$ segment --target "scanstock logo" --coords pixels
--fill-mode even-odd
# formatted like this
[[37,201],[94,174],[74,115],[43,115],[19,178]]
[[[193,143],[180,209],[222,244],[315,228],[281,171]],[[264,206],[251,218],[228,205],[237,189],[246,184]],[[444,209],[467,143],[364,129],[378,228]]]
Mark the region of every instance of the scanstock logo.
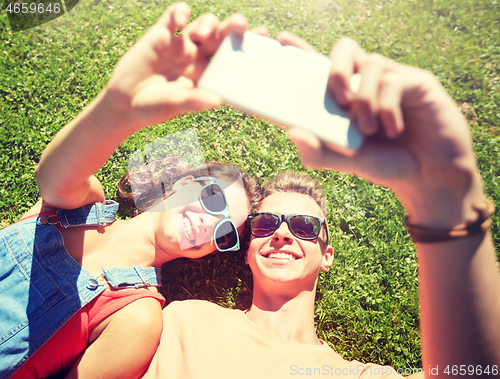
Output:
[[7,13],[11,28],[13,32],[17,32],[37,26],[55,19],[70,11],[78,4],[79,0],[4,0],[2,7]]

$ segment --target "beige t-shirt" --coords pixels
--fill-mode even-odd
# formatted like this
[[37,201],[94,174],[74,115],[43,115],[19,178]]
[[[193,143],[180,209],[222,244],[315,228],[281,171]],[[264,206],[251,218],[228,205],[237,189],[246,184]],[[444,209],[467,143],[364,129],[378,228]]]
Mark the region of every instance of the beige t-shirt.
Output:
[[396,378],[400,376],[390,367],[345,360],[327,345],[308,345],[284,340],[251,322],[242,311],[227,309],[206,301],[196,300],[188,300],[172,303],[163,310],[163,330],[159,347],[144,378],[151,379],[181,378],[206,379],[214,378],[221,379],[255,379],[268,378],[273,379],[307,377],[338,378]]

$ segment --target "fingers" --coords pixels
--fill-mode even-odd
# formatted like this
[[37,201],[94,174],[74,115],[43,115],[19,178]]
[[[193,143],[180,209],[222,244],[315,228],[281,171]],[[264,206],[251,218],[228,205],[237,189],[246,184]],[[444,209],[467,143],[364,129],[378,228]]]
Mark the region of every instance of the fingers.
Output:
[[[393,62],[378,54],[368,54],[353,40],[344,37],[334,47],[331,54],[332,64],[330,80],[329,84],[338,103],[345,108],[350,108],[352,114],[357,120],[364,135],[374,135],[380,126],[378,120],[380,116],[388,137],[396,137],[403,130],[403,119],[401,110],[398,103],[401,99],[401,89],[392,81],[383,82],[383,75],[389,70],[395,69]],[[278,35],[278,41],[283,45],[291,45],[312,52],[316,52],[314,48],[302,39],[288,32],[283,32]],[[360,72],[362,80],[359,88],[355,94],[351,86],[351,77],[356,72]]]
[[194,112],[198,112],[207,109],[212,109],[217,107],[221,105],[222,101],[219,96],[208,91],[203,90],[198,88],[195,88],[186,93],[186,96],[181,96],[179,100],[179,108],[180,113]]
[[182,30],[188,23],[191,16],[191,11],[189,6],[185,3],[175,3],[169,6],[165,12],[161,17],[158,22],[159,24],[165,26],[172,34],[177,30]]
[[358,43],[351,39],[347,38],[341,38],[333,47],[330,56],[332,62],[331,71],[329,82],[329,86],[333,93],[335,98],[339,105],[345,108],[349,107],[353,98],[353,93],[350,87],[350,78],[358,69],[361,62],[365,60],[367,55]]
[[228,35],[233,34],[241,35],[245,33],[248,29],[248,22],[244,16],[240,14],[234,14],[221,22],[218,27],[216,31],[215,37],[208,43],[203,46],[203,52],[208,56],[212,56],[217,50],[222,42]]
[[220,22],[214,14],[204,14],[198,18],[184,30],[184,35],[197,45],[203,54],[207,57],[213,56],[225,37],[232,33],[239,34],[243,34],[248,28],[248,24],[246,18],[239,14],[234,14],[228,18],[221,22]]
[[222,101],[220,97],[212,92],[201,89],[195,87],[194,83],[188,79],[180,78],[175,82],[176,87],[177,87],[172,96],[172,90],[167,95],[172,97],[165,103],[169,106],[173,106],[179,110],[179,114],[190,112],[197,112],[206,109],[215,108],[221,105]]
[[293,128],[288,128],[287,132],[289,138],[296,146],[299,151],[300,159],[304,167],[311,169],[330,169],[352,173],[357,173],[356,168],[356,163],[359,157],[350,157],[327,148],[317,137],[301,129]]
[[[225,20],[220,22],[216,16],[212,14],[204,14],[195,19],[192,23],[188,24],[191,14],[190,7],[185,3],[175,3],[169,7],[157,23],[162,26],[166,27],[171,34],[178,30],[182,30],[184,37],[186,37],[195,44],[201,47],[205,55],[209,56],[213,55],[224,38],[231,33],[242,34],[248,29],[248,23],[245,17],[240,14],[234,14]],[[259,33],[267,33],[263,32],[261,28]]]
[[379,102],[378,106],[379,110],[379,117],[387,137],[392,138],[398,137],[404,131],[404,124],[403,115],[401,107],[403,93],[401,84],[404,79],[397,75],[392,73],[388,73],[384,77],[379,93]]
[[[329,86],[339,104],[350,111],[352,117],[356,119],[363,134],[367,136],[373,135],[382,127],[387,137],[394,138],[398,136],[403,132],[404,126],[402,107],[402,100],[405,84],[404,66],[378,54],[368,54],[354,41],[344,37],[334,45],[331,54],[332,65]],[[354,92],[350,85],[350,80],[353,73],[360,73],[361,81],[358,91]]]
[[377,119],[379,98],[379,89],[381,77],[383,73],[383,68],[377,61],[379,56],[371,56],[369,59],[367,56],[364,60],[364,64],[361,64],[358,70],[361,75],[361,80],[360,87],[356,94],[352,96],[352,101],[351,112],[355,115],[362,132],[366,135],[372,135],[377,131],[378,127]]
[[364,135],[374,135],[381,127],[388,138],[396,138],[404,131],[403,105],[403,97],[405,89],[414,88],[414,83],[409,83],[408,78],[412,73],[407,70],[402,66],[391,60],[378,54],[369,54],[359,66],[358,70],[361,75],[361,82],[359,90],[353,96],[351,103],[351,112],[357,120]]
[[278,34],[277,39],[283,46],[294,46],[307,51],[311,52],[318,53],[311,45],[299,37],[291,33],[287,32],[282,32]]
[[366,141],[357,153],[352,156],[348,156],[343,153],[333,150],[329,148],[315,137],[302,130],[291,128],[288,132],[289,137],[299,150],[300,159],[304,167],[311,169],[327,169],[357,175],[373,183],[381,185],[389,185],[396,180],[401,180],[406,177],[414,174],[417,168],[411,152],[401,146],[390,144],[383,146],[376,142],[370,140]]
[[221,105],[222,101],[219,96],[208,91],[193,87],[188,89],[180,87],[173,95],[171,90],[165,91],[156,91],[155,98],[159,108],[156,112],[161,115],[155,122],[162,122],[165,120],[172,119],[180,115],[191,112],[198,112],[207,109],[212,109]]
[[304,130],[295,128],[288,128],[287,133],[289,138],[296,146],[299,151],[300,159],[304,167],[311,169],[330,169],[352,173],[357,173],[357,163],[360,158],[360,155],[352,156],[348,156],[342,153],[340,153],[328,147],[315,136]]
[[269,37],[269,32],[265,27],[261,26],[260,26],[250,30],[254,33],[265,37]]
[[219,20],[215,15],[211,14],[203,14],[197,18],[183,30],[183,36],[191,41],[196,45],[200,45],[207,42],[211,38],[212,38],[215,31],[219,24]]
[[244,16],[240,14],[233,14],[233,15],[221,22],[218,29],[218,41],[219,45],[225,37],[232,33],[241,35],[248,30],[248,22]]
[[246,20],[242,15],[234,14],[225,20],[220,22],[216,16],[212,14],[203,14],[186,27],[183,31],[181,36],[184,46],[184,51],[186,55],[191,62],[186,68],[184,74],[195,81],[199,79],[209,62],[209,58],[214,55],[224,38],[232,33],[243,34],[248,28],[248,24]]

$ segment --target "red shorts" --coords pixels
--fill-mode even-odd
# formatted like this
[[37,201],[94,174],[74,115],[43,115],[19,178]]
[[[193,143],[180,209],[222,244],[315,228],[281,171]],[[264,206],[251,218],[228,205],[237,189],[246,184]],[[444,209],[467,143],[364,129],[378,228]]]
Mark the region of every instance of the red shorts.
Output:
[[163,307],[165,300],[161,294],[145,289],[124,289],[116,291],[106,290],[95,299],[84,307],[62,326],[60,330],[53,336],[25,363],[14,374],[10,379],[31,379],[44,378],[62,371],[67,371],[72,367],[82,353],[87,347],[90,332],[94,327],[110,315],[136,300],[149,297],[157,299]]

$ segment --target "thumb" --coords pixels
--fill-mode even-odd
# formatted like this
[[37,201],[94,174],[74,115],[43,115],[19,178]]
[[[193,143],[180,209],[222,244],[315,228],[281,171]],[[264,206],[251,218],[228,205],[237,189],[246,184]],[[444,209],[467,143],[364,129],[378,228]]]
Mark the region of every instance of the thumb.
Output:
[[304,166],[311,168],[316,167],[317,159],[320,154],[322,149],[322,145],[320,140],[315,136],[308,132],[301,129],[293,128],[288,128],[288,137],[295,145],[299,151],[300,157],[302,162]]
[[311,169],[322,169],[340,171],[352,174],[355,174],[355,170],[356,164],[359,159],[359,154],[353,156],[349,156],[343,153],[337,152],[320,141],[317,137],[301,129],[291,128],[287,131],[289,137],[299,150],[300,159],[304,167]]
[[207,109],[216,108],[222,104],[222,99],[217,95],[209,91],[204,90],[197,88],[195,88],[188,91],[184,99],[180,100],[179,107],[183,113],[192,112],[198,112]]

